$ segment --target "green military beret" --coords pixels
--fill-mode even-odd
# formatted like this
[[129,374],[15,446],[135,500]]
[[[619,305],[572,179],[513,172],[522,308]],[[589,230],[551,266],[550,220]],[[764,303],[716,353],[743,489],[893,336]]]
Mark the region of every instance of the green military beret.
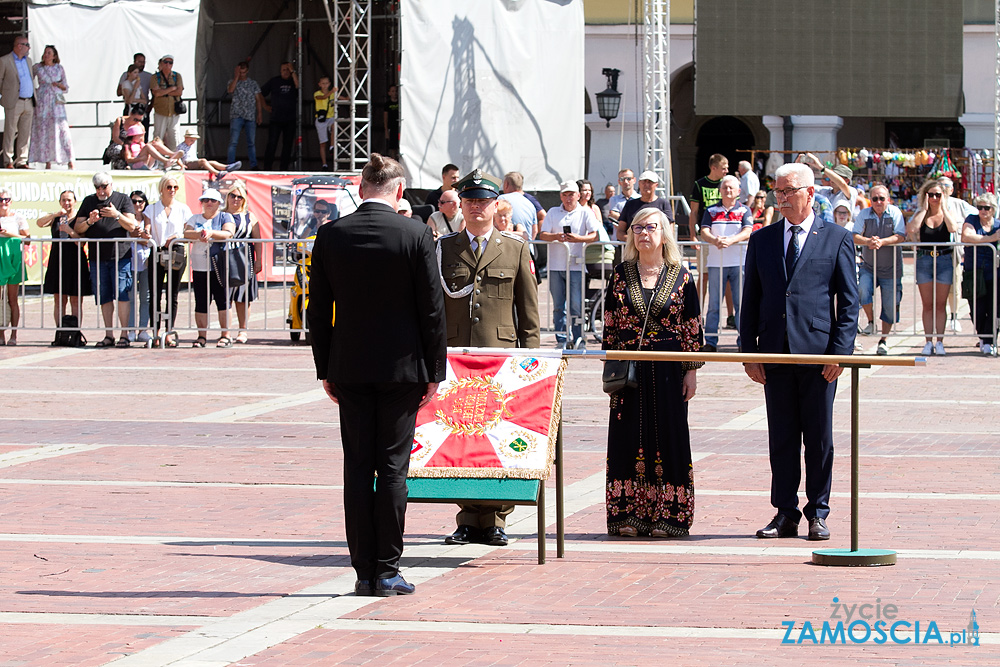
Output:
[[475,169],[457,182],[454,186],[460,197],[464,198],[481,199],[493,199],[498,197],[502,192],[501,181],[495,177],[486,173],[479,169]]

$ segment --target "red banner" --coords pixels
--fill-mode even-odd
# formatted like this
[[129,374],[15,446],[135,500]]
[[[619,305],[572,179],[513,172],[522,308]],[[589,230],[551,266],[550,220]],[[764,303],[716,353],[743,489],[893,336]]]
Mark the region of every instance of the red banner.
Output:
[[559,356],[526,355],[522,349],[517,355],[479,355],[449,354],[446,380],[442,382],[434,399],[419,412],[411,456],[409,476],[414,477],[513,477],[529,479],[546,479],[553,459],[561,408],[561,398],[565,361]]

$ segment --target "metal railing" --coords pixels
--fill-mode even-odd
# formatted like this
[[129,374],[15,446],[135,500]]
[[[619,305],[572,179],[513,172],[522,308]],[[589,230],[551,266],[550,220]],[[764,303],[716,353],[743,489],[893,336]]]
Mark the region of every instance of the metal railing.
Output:
[[[311,239],[241,239],[209,244],[178,238],[162,249],[151,245],[142,269],[137,261],[145,242],[132,238],[92,240],[30,238],[20,241],[22,257],[21,279],[6,288],[16,290],[12,305],[5,297],[0,308],[0,330],[60,330],[62,314],[77,314],[81,330],[119,330],[163,342],[167,331],[186,332],[207,331],[207,321],[198,322],[196,310],[199,301],[211,311],[211,296],[220,296],[224,281],[228,298],[222,301],[224,313],[235,307],[238,317],[225,319],[226,332],[287,333],[292,341],[308,336],[308,271]],[[1000,253],[992,244],[930,243],[904,243],[890,250],[892,265],[886,290],[872,290],[872,318],[877,324],[883,307],[897,321],[896,313],[904,310],[913,316],[891,323],[890,332],[897,335],[944,337],[977,336],[996,347],[998,332],[997,309],[1000,286]],[[569,248],[578,244],[560,243],[575,260],[570,270],[584,278],[571,281],[562,305],[567,321],[556,331],[553,303],[542,296],[551,292],[549,271],[539,282],[542,331],[562,335],[574,345],[573,327],[579,327],[582,338],[601,343],[605,297],[613,266],[606,248],[621,247],[621,241],[597,241],[580,248]],[[920,265],[928,264],[936,277],[942,261],[951,263],[953,287],[961,283],[958,259],[970,248],[984,268],[966,267],[962,299],[969,304],[974,331],[945,331],[940,305],[947,292],[923,289],[931,309],[926,310],[910,256],[918,253]],[[267,283],[251,267],[240,284],[229,284],[230,255],[244,251],[249,259],[266,268]],[[125,318],[120,303],[113,306],[110,324],[103,310],[86,307],[94,291],[117,303],[123,294],[128,307]],[[118,271],[97,271],[91,280],[91,269],[113,261],[117,267],[118,257],[128,258],[124,290],[120,289]],[[703,279],[693,261],[684,260],[699,284],[702,303],[707,299],[707,271]],[[706,333],[734,343],[738,331],[720,327]],[[870,267],[859,261],[858,273],[880,274],[879,257],[875,252]],[[176,248],[184,248],[184,268],[168,268]],[[90,248],[99,248],[101,258],[115,258],[106,262],[88,262]],[[719,272],[717,287],[721,326],[724,283]],[[744,243],[721,251],[723,264],[729,251],[742,254]],[[581,308],[572,312],[572,289],[577,290]],[[742,295],[743,271],[739,270],[735,299]],[[704,242],[682,242],[681,248],[708,247]],[[195,278],[195,266],[206,275],[204,280]],[[551,246],[558,242],[535,241],[531,244]],[[31,277],[37,266],[45,272]],[[592,262],[584,262],[590,248]],[[981,279],[986,272],[993,278]]]

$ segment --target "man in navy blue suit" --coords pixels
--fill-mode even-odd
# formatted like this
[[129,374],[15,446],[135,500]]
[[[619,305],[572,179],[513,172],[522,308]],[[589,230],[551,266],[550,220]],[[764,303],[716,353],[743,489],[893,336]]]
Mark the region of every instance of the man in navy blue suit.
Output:
[[[778,207],[786,220],[763,228],[750,237],[746,258],[743,303],[739,325],[743,352],[846,355],[853,354],[859,303],[853,240],[847,230],[814,217],[812,205],[815,192],[813,171],[802,163],[785,164],[776,171],[776,192]],[[759,538],[797,537],[802,514],[809,520],[809,540],[830,539],[825,520],[828,515],[833,463],[832,413],[837,380],[843,369],[836,365],[752,364],[744,365],[747,375],[764,386],[769,432],[769,455],[772,474],[771,503],[778,511],[770,523],[756,533]],[[797,493],[801,475],[799,453],[804,445],[807,504],[799,511]]]

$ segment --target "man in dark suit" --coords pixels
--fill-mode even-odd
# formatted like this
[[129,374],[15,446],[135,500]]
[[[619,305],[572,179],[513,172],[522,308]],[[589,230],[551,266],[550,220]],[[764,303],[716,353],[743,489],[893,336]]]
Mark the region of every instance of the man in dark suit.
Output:
[[[784,222],[762,228],[750,237],[746,260],[742,312],[739,325],[743,352],[848,355],[853,353],[859,303],[853,242],[849,231],[836,225],[829,225],[813,215],[814,175],[808,166],[796,163],[784,165],[777,170],[775,191]],[[771,503],[778,511],[770,523],[756,533],[759,538],[796,537],[799,521],[803,513],[809,521],[809,540],[830,539],[825,520],[828,515],[833,461],[832,413],[837,380],[843,369],[836,365],[745,364],[745,371],[752,380],[764,385],[769,433],[769,455],[772,474]],[[799,456],[804,443],[807,505],[799,512],[797,492],[801,475]]]
[[399,575],[407,495],[406,480],[417,412],[434,395],[446,369],[445,316],[432,232],[425,224],[395,213],[404,188],[404,173],[398,162],[373,153],[362,173],[360,192],[363,202],[355,213],[319,228],[312,255],[308,314],[317,375],[331,399],[339,404],[344,460],[345,525],[352,564],[357,573],[356,594],[384,596],[413,593],[415,588]]
[[[501,232],[494,228],[494,216],[501,185],[497,178],[476,169],[456,183],[466,226],[464,230],[439,238],[440,271],[446,293],[445,306],[449,347],[538,348],[540,339],[537,286],[528,245],[520,234]],[[506,518],[513,509],[513,505],[463,504],[457,518],[457,530],[444,541],[449,544],[465,544],[477,542],[494,546],[505,546],[509,543],[505,532]]]

